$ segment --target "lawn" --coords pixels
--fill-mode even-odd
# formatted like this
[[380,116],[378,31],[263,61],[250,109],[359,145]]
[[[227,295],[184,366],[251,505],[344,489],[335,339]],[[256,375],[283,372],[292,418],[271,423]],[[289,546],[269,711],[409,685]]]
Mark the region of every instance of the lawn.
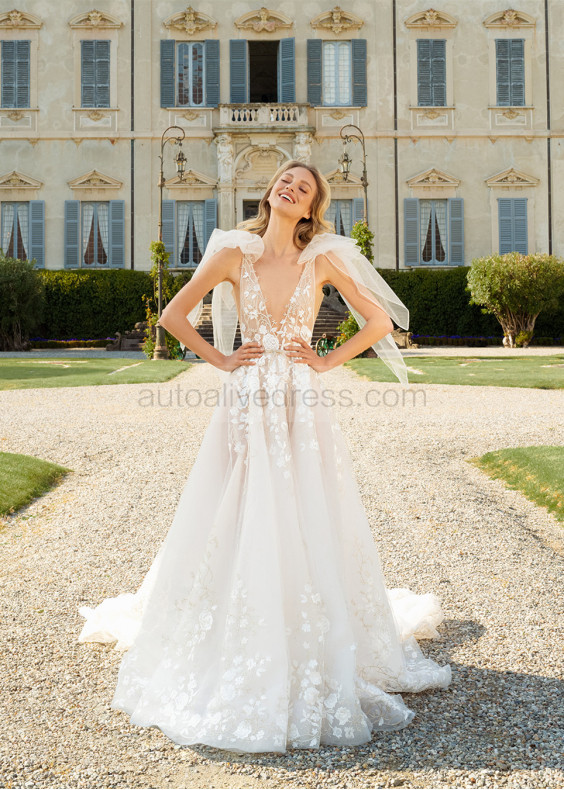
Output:
[[64,476],[73,470],[32,456],[5,452],[0,452],[0,515],[5,515],[14,512],[27,505],[37,497],[47,492],[55,485],[59,483]]
[[40,359],[5,358],[0,360],[0,390],[10,390],[32,388],[85,386],[161,382],[168,381],[191,367],[191,363],[180,360],[136,360],[120,358],[113,359],[103,358],[58,358]]
[[486,453],[482,456],[467,459],[473,464],[487,473],[490,477],[503,479],[508,487],[520,491],[529,499],[539,505],[547,508],[560,521],[564,521],[564,446],[540,446],[506,448]]
[[[492,357],[477,357],[447,356],[433,357],[415,356],[403,357],[407,367],[409,384],[445,384],[479,386],[514,387],[552,389],[564,389],[564,354],[546,356]],[[376,358],[361,358],[350,360],[343,364],[368,380],[384,382],[397,382],[397,378],[381,360]]]

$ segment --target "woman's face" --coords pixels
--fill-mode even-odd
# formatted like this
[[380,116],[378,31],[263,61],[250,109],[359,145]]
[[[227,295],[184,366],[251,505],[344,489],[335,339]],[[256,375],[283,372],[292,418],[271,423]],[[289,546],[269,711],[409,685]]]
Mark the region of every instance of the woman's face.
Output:
[[278,211],[282,214],[297,221],[311,216],[311,206],[317,189],[317,185],[313,174],[306,168],[296,166],[284,171],[273,186],[268,199],[272,210]]

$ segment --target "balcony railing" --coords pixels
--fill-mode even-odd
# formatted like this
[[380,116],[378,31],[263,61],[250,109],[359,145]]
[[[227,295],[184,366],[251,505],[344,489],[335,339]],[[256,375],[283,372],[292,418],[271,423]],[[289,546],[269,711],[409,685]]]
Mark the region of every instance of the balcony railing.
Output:
[[291,103],[250,103],[246,104],[220,104],[220,126],[225,127],[270,127],[274,125],[279,128],[294,128],[308,125],[308,105],[302,105]]

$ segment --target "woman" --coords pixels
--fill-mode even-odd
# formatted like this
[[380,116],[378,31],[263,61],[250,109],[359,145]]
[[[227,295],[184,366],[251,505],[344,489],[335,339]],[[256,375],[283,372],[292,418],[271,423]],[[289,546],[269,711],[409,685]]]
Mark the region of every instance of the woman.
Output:
[[[158,727],[177,744],[201,743],[233,751],[282,752],[289,748],[318,748],[320,744],[361,744],[370,740],[372,731],[407,727],[415,715],[396,692],[448,687],[452,671],[423,656],[415,638],[432,638],[444,616],[436,595],[385,588],[380,562],[340,428],[324,397],[320,375],[371,346],[405,384],[405,363],[389,335],[395,320],[407,329],[409,312],[351,240],[334,234],[323,217],[330,203],[330,186],[317,168],[290,160],[275,173],[261,201],[257,217],[228,232],[214,230],[204,256],[190,282],[169,302],[160,324],[222,373],[222,400],[215,409],[181,497],[171,527],[137,593],[104,600],[96,609],[79,608],[87,619],[78,641],[117,641],[117,649],[125,649],[111,706],[129,713],[133,725]],[[318,357],[309,344],[326,282],[334,284],[359,322],[360,332],[323,357]],[[214,347],[194,329],[204,296],[213,288]],[[239,321],[242,344],[233,352],[233,338]]]

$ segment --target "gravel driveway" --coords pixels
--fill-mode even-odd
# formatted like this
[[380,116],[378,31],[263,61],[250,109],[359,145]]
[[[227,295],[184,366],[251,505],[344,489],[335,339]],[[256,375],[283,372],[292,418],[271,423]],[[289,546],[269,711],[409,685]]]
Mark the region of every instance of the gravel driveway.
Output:
[[166,384],[16,390],[0,393],[0,449],[45,458],[74,470],[58,487],[15,516],[5,519],[0,532],[3,648],[0,654],[3,722],[0,726],[0,784],[5,787],[513,787],[564,787],[563,710],[564,531],[554,517],[466,462],[471,457],[506,446],[562,443],[564,439],[564,392],[510,388],[415,385],[416,401],[401,402],[401,386],[364,381],[342,366],[322,376],[339,400],[349,396],[360,405],[335,405],[381,555],[387,586],[437,593],[447,614],[438,640],[420,642],[427,655],[452,667],[454,681],[448,689],[401,695],[417,716],[405,730],[378,734],[365,746],[238,756],[205,746],[177,747],[157,729],[131,726],[125,713],[109,708],[121,655],[109,646],[76,642],[83,623],[77,607],[138,588],[170,524],[183,486],[212,413],[212,406],[182,404],[220,385],[214,367],[201,362]]

